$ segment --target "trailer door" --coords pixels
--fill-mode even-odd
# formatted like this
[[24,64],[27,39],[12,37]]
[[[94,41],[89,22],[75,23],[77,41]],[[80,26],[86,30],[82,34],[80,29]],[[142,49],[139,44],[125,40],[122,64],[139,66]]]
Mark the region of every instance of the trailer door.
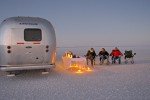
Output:
[[45,50],[43,45],[41,45],[41,41],[43,42],[45,41],[42,41],[42,33],[41,29],[33,28],[28,28],[24,29],[18,28],[20,29],[16,28],[18,29],[14,28],[16,29],[12,29],[12,33],[11,38],[12,44],[13,46],[11,55],[12,59],[12,63],[15,64],[42,64],[44,60],[44,56],[45,52],[44,52]]

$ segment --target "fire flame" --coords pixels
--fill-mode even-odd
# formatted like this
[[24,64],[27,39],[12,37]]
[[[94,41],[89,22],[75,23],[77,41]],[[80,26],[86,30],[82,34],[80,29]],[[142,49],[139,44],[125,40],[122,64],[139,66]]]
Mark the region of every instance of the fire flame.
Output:
[[76,73],[80,74],[84,72],[79,69]]

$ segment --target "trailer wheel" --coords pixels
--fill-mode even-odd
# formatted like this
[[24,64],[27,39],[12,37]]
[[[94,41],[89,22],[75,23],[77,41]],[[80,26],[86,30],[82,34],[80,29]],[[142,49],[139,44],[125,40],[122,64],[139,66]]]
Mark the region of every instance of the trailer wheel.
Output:
[[14,75],[15,76],[20,74],[22,72],[20,71],[7,71],[8,75]]
[[52,70],[49,68],[43,70],[47,71],[45,72],[50,72]]

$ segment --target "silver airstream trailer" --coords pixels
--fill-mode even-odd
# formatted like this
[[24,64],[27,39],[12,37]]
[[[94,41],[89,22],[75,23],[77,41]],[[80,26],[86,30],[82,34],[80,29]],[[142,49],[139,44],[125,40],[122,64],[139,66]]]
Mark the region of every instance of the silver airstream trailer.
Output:
[[3,21],[0,26],[0,70],[3,71],[16,71],[21,70],[40,69],[48,69],[55,66],[56,48],[56,40],[54,28],[50,22],[44,19],[35,17],[12,17]]

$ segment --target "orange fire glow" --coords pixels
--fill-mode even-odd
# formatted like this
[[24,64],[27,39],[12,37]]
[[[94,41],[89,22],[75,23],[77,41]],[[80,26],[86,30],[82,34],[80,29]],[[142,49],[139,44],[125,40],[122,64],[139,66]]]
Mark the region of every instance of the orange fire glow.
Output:
[[93,70],[88,67],[86,71],[91,71]]
[[65,55],[69,58],[72,58],[72,55],[70,54]]
[[80,74],[84,72],[79,69],[76,73]]

